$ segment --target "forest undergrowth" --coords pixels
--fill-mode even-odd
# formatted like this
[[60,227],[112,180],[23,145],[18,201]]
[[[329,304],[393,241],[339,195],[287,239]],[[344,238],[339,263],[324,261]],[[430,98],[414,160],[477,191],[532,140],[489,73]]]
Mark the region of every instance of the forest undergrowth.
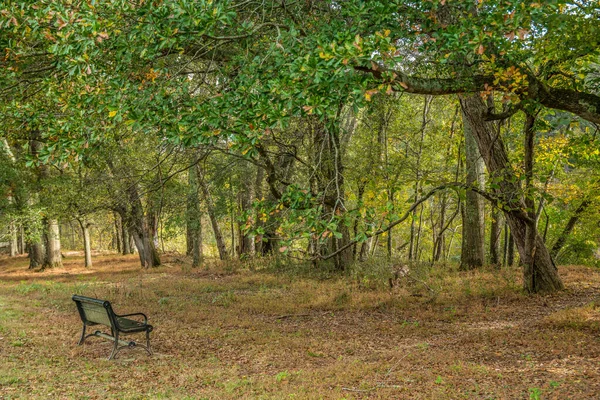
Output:
[[[292,398],[511,399],[593,399],[600,391],[600,315],[599,308],[600,270],[581,266],[560,266],[567,289],[554,295],[527,296],[521,292],[521,273],[519,267],[462,272],[451,266],[421,266],[395,268],[385,263],[358,266],[345,275],[316,273],[307,267],[301,273],[285,265],[265,267],[267,261],[213,263],[193,270],[178,256],[168,256],[164,266],[142,271],[136,256],[98,255],[92,269],[84,269],[81,255],[67,256],[63,268],[41,271],[28,270],[26,257],[0,258],[0,399],[62,398],[119,399],[157,398],[182,399]],[[95,337],[82,346],[76,346],[82,324],[70,296],[75,293],[110,300],[118,313],[144,311],[155,328],[151,340],[156,354],[149,358],[140,350],[123,350],[116,361],[107,361],[111,343]]]

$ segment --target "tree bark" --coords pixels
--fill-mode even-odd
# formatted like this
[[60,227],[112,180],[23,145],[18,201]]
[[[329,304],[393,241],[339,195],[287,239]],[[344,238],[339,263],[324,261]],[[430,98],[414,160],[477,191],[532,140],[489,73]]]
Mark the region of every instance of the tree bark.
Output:
[[132,236],[128,230],[122,218],[121,221],[121,236],[123,240],[122,243],[122,254],[125,255],[131,254],[133,253],[132,242]]
[[116,249],[118,253],[122,253],[123,251],[124,237],[123,239],[122,232],[121,221],[116,212],[113,212],[113,217],[115,228],[115,233]]
[[25,230],[22,224],[18,227],[19,231],[18,250],[19,254],[24,254],[26,251],[25,234]]
[[[518,179],[513,172],[502,138],[486,123],[484,117],[488,109],[478,93],[473,96],[460,96],[461,104],[465,117],[470,125],[476,139],[480,153],[483,157],[491,179],[496,185],[495,193],[502,205],[518,250],[522,258],[526,255],[528,214],[517,183]],[[564,286],[558,274],[549,252],[540,236],[535,232],[530,232],[536,250],[532,256],[531,265],[531,272],[532,280],[527,280],[524,284],[524,289],[530,293],[551,292],[563,289]]]
[[44,264],[45,254],[43,245],[41,241],[39,242],[30,242],[28,246],[29,253],[28,256],[30,260],[29,265],[29,269],[32,269],[40,267]]
[[89,228],[91,224],[84,220],[78,218],[78,221],[82,230],[83,237],[84,251],[84,268],[91,268],[92,266],[91,244]]
[[508,254],[507,255],[507,264],[512,267],[515,263],[515,247],[514,238],[509,228],[508,237],[507,250]]
[[490,234],[490,264],[491,264],[497,267],[501,265],[500,258],[500,254],[501,237],[503,224],[503,220],[502,215],[496,207],[492,207],[491,223]]
[[10,237],[9,248],[10,246],[10,257],[15,257],[18,253],[19,252],[18,247],[18,236],[17,227],[14,221],[11,221],[9,225]]
[[46,254],[42,268],[47,268],[62,267],[62,262],[61,247],[59,227],[58,220],[54,219],[47,219],[45,222],[46,227],[45,238],[45,242]]
[[202,217],[203,216],[199,215],[198,222],[198,226],[193,239],[192,248],[192,267],[194,268],[199,267],[202,263],[204,258],[203,251],[202,223]]
[[192,166],[188,171],[188,190],[186,216],[186,254],[192,257],[192,267],[194,268],[200,266],[203,258],[202,245],[202,226],[200,204],[198,195],[199,189],[198,180],[198,176],[196,172],[196,166]]
[[[261,166],[257,166],[256,172],[255,187],[255,197],[260,201],[264,200],[263,199],[264,170]],[[256,254],[263,254],[263,239],[262,235],[257,235],[255,239],[255,250]],[[259,215],[259,212],[257,211],[254,217],[255,221],[256,229],[262,228],[262,222]]]
[[[461,269],[466,270],[474,269],[483,266],[485,259],[485,232],[484,209],[484,199],[472,190],[467,190],[465,200],[463,204],[462,213],[463,220],[462,229]],[[469,119],[465,117],[463,109],[463,125],[465,145],[465,158],[466,184],[477,188],[483,190],[485,185],[484,178],[484,164],[473,131],[474,130]],[[490,123],[482,122],[485,125]]]

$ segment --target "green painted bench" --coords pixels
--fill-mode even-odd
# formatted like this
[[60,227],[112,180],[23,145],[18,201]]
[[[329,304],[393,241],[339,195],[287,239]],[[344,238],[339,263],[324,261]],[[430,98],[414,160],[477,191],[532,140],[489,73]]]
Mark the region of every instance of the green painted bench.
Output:
[[[153,330],[153,326],[148,324],[148,320],[146,315],[142,313],[136,313],[123,315],[119,315],[114,312],[109,301],[102,300],[73,294],[72,299],[76,304],[78,310],[83,324],[83,329],[78,345],[82,345],[87,338],[91,336],[101,337],[110,340],[114,342],[113,350],[108,358],[110,360],[116,357],[119,351],[124,348],[132,348],[138,346],[143,348],[152,356],[149,333]],[[135,341],[127,341],[119,339],[121,335],[141,332],[146,332],[146,345],[137,344]],[[111,334],[109,335],[98,330],[91,334],[86,335],[86,327],[97,325],[103,325],[110,328]],[[144,322],[136,321],[127,317],[142,317]]]

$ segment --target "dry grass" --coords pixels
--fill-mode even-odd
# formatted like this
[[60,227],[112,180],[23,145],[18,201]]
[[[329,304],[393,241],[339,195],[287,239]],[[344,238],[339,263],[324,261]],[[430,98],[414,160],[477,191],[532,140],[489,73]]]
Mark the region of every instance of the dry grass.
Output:
[[[364,279],[342,277],[319,280],[214,265],[207,269],[190,270],[173,260],[171,264],[148,271],[140,271],[135,256],[100,255],[91,270],[83,270],[81,258],[70,255],[62,269],[40,272],[28,272],[26,258],[0,260],[0,398],[120,398],[259,399],[366,398],[435,399],[596,398],[600,392],[598,291],[600,275],[596,270],[573,266],[560,268],[569,289],[553,296],[527,297],[520,293],[518,270],[486,271],[467,273],[435,269],[420,275],[419,281],[403,280],[391,290],[366,285]],[[72,292],[111,300],[118,313],[145,311],[156,328],[152,339],[156,354],[149,358],[140,350],[124,350],[116,361],[105,360],[110,351],[110,343],[93,337],[85,346],[75,346],[81,327],[71,296]]]

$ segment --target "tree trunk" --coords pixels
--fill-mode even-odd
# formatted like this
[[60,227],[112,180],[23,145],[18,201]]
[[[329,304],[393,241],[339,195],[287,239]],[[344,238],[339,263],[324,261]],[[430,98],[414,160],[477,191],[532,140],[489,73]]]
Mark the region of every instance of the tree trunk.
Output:
[[25,231],[23,225],[20,225],[19,228],[19,233],[18,250],[19,254],[24,254],[26,251],[25,235]]
[[137,250],[141,265],[143,268],[147,267],[147,261],[146,252],[144,249],[144,245],[143,238],[138,234],[134,230],[131,234],[134,244]]
[[198,226],[193,239],[192,248],[192,267],[194,268],[198,267],[202,264],[203,260],[203,250],[202,227],[202,220],[200,214],[198,221]]
[[[359,208],[362,204],[365,188],[367,180],[365,179],[359,182],[358,186],[357,199],[357,204]],[[353,224],[353,235],[356,237],[358,233],[359,218],[355,218]],[[353,260],[357,260],[358,246],[359,242],[353,246],[352,252],[353,250]],[[362,252],[362,245],[361,247],[361,254]],[[364,245],[364,241],[362,244]]]
[[[476,94],[472,96],[461,96],[461,104],[465,118],[470,126],[476,139],[480,153],[483,157],[491,179],[497,184],[496,194],[502,205],[518,250],[522,258],[526,253],[527,221],[526,206],[523,202],[518,184],[518,179],[512,170],[504,144],[502,140],[484,119],[487,108],[480,95]],[[564,288],[551,257],[541,237],[533,232],[535,251],[531,261],[531,275],[533,279],[524,283],[524,290],[533,293],[558,291]]]
[[[252,209],[253,193],[253,189],[251,184],[251,179],[243,179],[241,190],[238,193],[238,201],[241,213],[247,213]],[[246,258],[255,253],[255,247],[253,237],[245,233],[242,224],[238,222],[239,253],[238,253],[240,258]]]
[[[333,163],[332,168],[328,171],[332,173],[331,180],[334,184],[332,189],[336,189],[330,193],[329,199],[325,199],[325,203],[329,203],[331,213],[341,216],[345,213],[345,199],[344,176],[343,154],[340,139],[341,131],[337,128],[327,129],[329,144],[329,157]],[[348,226],[342,222],[337,225],[338,232],[342,234],[340,238],[332,237],[333,249],[336,251],[350,243],[350,234]],[[334,257],[335,268],[340,271],[347,269],[351,264],[353,260],[352,249],[349,248]]]
[[132,236],[129,232],[123,220],[123,218],[121,218],[121,222],[120,226],[121,226],[122,247],[122,254],[125,255],[131,254],[133,253],[132,242]]
[[123,246],[124,238],[122,234],[121,220],[120,219],[117,214],[118,213],[113,212],[113,217],[115,228],[115,233],[116,249],[118,253],[124,253]]
[[576,224],[579,220],[581,215],[587,208],[592,202],[588,199],[584,199],[569,220],[561,233],[557,239],[550,252],[551,256],[556,259],[561,250],[566,242],[569,236],[573,230]]
[[88,268],[92,267],[91,246],[90,233],[89,228],[91,224],[83,220],[78,219],[78,221],[82,230],[83,237],[84,251],[85,258],[84,259],[84,268]]
[[19,252],[18,247],[18,234],[17,227],[14,221],[11,221],[9,225],[10,237],[9,248],[10,246],[10,257],[15,257],[18,253]]
[[497,207],[492,207],[491,223],[490,234],[490,264],[491,264],[497,267],[501,265],[500,258],[500,254],[501,237],[503,224],[503,220],[502,215]]
[[[471,190],[467,190],[465,200],[463,204],[462,213],[463,220],[462,229],[461,269],[466,270],[477,268],[483,265],[485,260],[485,233],[484,210],[484,199],[475,192]],[[484,169],[483,160],[480,154],[470,121],[465,115],[463,110],[463,125],[465,145],[465,158],[466,184],[477,188],[483,190],[485,185],[484,178]]]
[[366,261],[369,255],[370,251],[370,245],[372,244],[373,238],[371,237],[361,244],[360,252],[358,258],[359,261],[362,262]]
[[30,242],[28,246],[29,253],[28,256],[30,260],[29,265],[29,269],[32,269],[36,268],[41,267],[44,263],[45,254],[43,245],[41,241],[39,242]]
[[[255,183],[255,196],[259,201],[264,199],[263,198],[264,170],[261,166],[257,166],[256,176]],[[262,235],[257,235],[255,239],[255,250],[256,254],[264,254],[263,249],[263,239]],[[255,221],[256,229],[260,228],[263,225],[257,210],[255,217]]]
[[508,241],[507,248],[508,252],[507,257],[507,264],[512,267],[515,263],[515,247],[514,238],[511,232],[510,231],[510,226],[509,228]]
[[62,267],[62,262],[61,247],[59,227],[58,220],[54,219],[47,219],[46,222],[45,242],[46,246],[46,254],[44,262],[42,268],[47,268]]
[[161,265],[160,258],[154,244],[154,229],[144,212],[138,190],[136,185],[132,185],[128,188],[129,202],[129,215],[127,215],[127,225],[134,239],[134,243],[137,248],[140,259],[141,266],[145,269]]
[[203,172],[201,166],[198,164],[195,169],[197,177],[198,184],[202,192],[214,235],[220,259],[225,260],[229,259],[229,256],[221,230],[219,226],[214,207],[214,205],[207,182],[205,181]]
[[199,187],[197,174],[195,170],[197,166],[193,166],[188,171],[188,187],[186,225],[186,255],[192,256],[192,267],[195,268],[201,265],[203,259],[202,244],[202,226],[200,204],[198,195]]

